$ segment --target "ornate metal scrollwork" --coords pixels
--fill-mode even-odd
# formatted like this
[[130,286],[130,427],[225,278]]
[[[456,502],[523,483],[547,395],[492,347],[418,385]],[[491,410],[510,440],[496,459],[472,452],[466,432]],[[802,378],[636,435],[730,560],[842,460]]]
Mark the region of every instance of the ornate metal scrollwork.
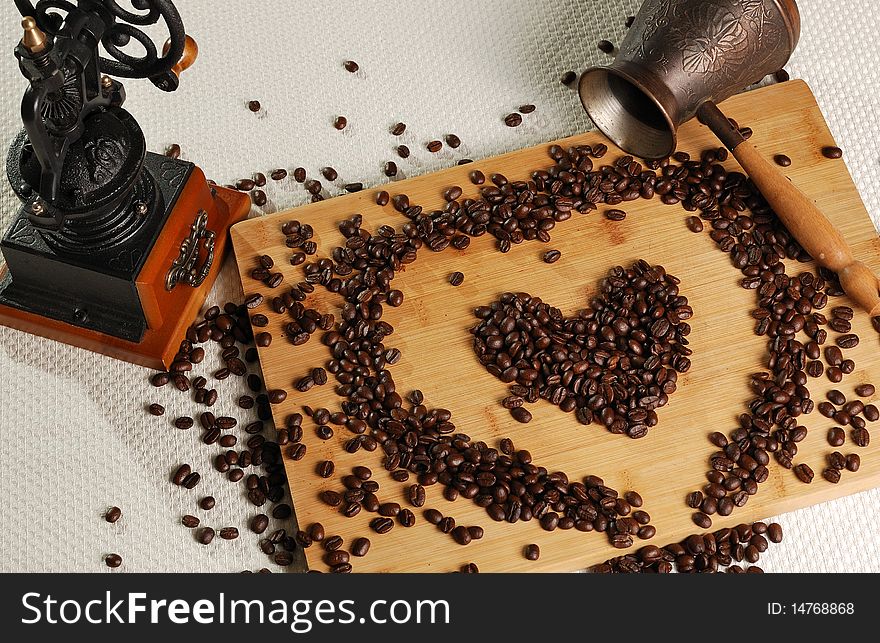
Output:
[[[110,58],[101,57],[99,61],[101,72],[113,76],[129,78],[148,78],[160,89],[171,91],[177,88],[177,77],[169,71],[179,61],[184,50],[185,38],[184,26],[175,5],[169,0],[129,0],[133,11],[126,9],[116,0],[75,0],[76,4],[68,0],[37,0],[36,5],[29,0],[14,0],[22,16],[33,16],[42,30],[54,36],[58,35],[68,14],[78,11],[90,11],[100,15],[106,26],[101,36],[101,43]],[[151,38],[140,28],[158,23],[162,18],[169,31],[169,47],[160,57]],[[144,50],[141,56],[130,55],[123,50],[134,39]]]
[[[206,211],[200,209],[190,229],[190,233],[181,243],[178,257],[173,261],[166,278],[165,289],[170,291],[179,283],[183,283],[194,288],[200,286],[206,279],[214,260],[216,233],[207,229],[208,216]],[[202,244],[203,239],[206,255],[205,259],[201,266],[197,266]]]

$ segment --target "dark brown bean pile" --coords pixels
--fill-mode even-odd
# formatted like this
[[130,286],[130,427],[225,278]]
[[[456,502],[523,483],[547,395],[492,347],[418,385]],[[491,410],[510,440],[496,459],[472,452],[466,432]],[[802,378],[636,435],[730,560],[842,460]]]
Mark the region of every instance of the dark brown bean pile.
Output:
[[[692,535],[680,542],[662,547],[648,545],[631,554],[613,558],[593,567],[589,571],[596,573],[669,573],[674,570],[680,573],[763,573],[762,569],[755,564],[759,562],[761,552],[765,552],[770,543],[781,543],[783,535],[781,526],[777,523],[766,524],[761,521],[751,525],[741,524],[733,528],[723,528],[712,533]],[[743,566],[743,562],[748,563],[748,567]]]
[[[532,404],[540,398],[549,401],[565,412],[574,412],[582,424],[601,423],[611,432],[641,439],[657,421],[656,409],[664,406],[675,391],[678,374],[689,371],[691,351],[686,344],[692,310],[686,297],[680,294],[678,280],[661,268],[640,260],[630,268],[614,267],[600,285],[600,294],[591,301],[590,308],[567,320],[557,309],[537,298],[521,293],[507,293],[491,305],[477,308],[474,312],[481,321],[472,328],[474,351],[488,372],[510,385],[510,394]],[[520,404],[511,410],[522,415],[524,408]]]
[[[421,392],[413,391],[406,406],[387,367],[399,360],[400,350],[386,347],[384,341],[395,329],[381,318],[396,270],[414,261],[423,244],[436,251],[455,244],[455,225],[433,226],[434,216],[424,215],[401,194],[394,199],[394,206],[412,219],[400,232],[384,225],[374,235],[361,228],[362,218],[355,215],[338,226],[347,243],[333,250],[330,266],[317,261],[305,267],[307,278],[346,298],[338,326],[321,338],[333,353],[326,369],[338,379],[338,392],[348,399],[342,405],[346,427],[356,435],[344,444],[347,452],[382,448],[384,466],[389,472],[414,474],[422,488],[441,483],[446,499],[467,498],[482,506],[493,520],[512,522],[538,520],[545,530],[572,529],[606,532],[616,547],[630,547],[634,537],[646,537],[653,532],[632,518],[619,513],[618,493],[591,475],[582,482],[569,480],[563,472],[550,472],[532,463],[529,452],[516,450],[508,439],[502,443],[500,451],[457,432],[449,410],[427,408]],[[355,515],[371,501],[361,488],[337,491],[324,489],[321,499],[348,516]],[[373,519],[372,529],[381,534],[393,527],[393,521]],[[657,274],[665,288],[672,288],[663,275]],[[458,531],[460,541],[468,538]],[[449,210],[436,218],[449,216]]]

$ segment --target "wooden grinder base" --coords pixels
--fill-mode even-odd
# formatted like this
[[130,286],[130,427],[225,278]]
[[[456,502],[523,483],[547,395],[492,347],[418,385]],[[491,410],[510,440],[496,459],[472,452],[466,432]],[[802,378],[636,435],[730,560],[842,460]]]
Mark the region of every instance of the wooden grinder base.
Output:
[[[220,270],[229,239],[229,227],[246,218],[250,209],[250,198],[245,194],[215,185],[216,197],[212,195],[202,170],[195,167],[137,279],[139,292],[148,292],[147,284],[164,283],[165,276],[179,252],[180,243],[187,235],[197,212],[203,208],[208,214],[208,228],[216,233],[214,262],[205,281],[197,289],[179,283],[171,292],[162,290],[156,301],[151,301],[151,318],[161,318],[161,324],[147,329],[142,341],[136,343],[1,304],[0,309],[0,324],[153,369],[167,370],[189,325],[202,306]],[[1,279],[7,270],[5,265],[0,273]]]

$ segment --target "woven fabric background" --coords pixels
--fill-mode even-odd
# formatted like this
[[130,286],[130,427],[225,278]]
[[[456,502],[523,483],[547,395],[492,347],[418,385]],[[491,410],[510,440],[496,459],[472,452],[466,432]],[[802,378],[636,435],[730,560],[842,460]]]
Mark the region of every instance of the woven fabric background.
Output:
[[[173,95],[163,94],[146,81],[126,81],[127,109],[139,119],[150,149],[160,151],[174,141],[217,182],[229,182],[257,171],[305,166],[311,175],[330,163],[340,172],[339,184],[358,180],[370,185],[384,181],[381,164],[394,157],[388,127],[399,119],[409,124],[403,141],[412,143],[413,157],[398,164],[407,177],[449,165],[461,157],[481,158],[583,131],[590,126],[575,93],[558,82],[562,73],[609,60],[594,46],[599,38],[621,41],[625,17],[635,12],[638,0],[399,0],[393,4],[356,0],[339,3],[285,0],[178,1],[187,29],[200,43],[200,58]],[[243,497],[243,488],[210,471],[211,450],[200,443],[197,432],[171,429],[169,418],[194,409],[185,396],[150,387],[146,370],[5,328],[0,330],[0,571],[106,572],[102,557],[118,551],[126,561],[120,571],[235,571],[260,568],[268,563],[246,525],[254,510]],[[875,224],[880,223],[880,68],[874,50],[880,24],[874,0],[800,0],[803,28],[800,45],[788,67],[793,77],[806,79],[814,91]],[[880,571],[880,493],[879,489],[779,517],[786,531],[786,542],[770,549],[761,562],[767,571]],[[25,85],[11,52],[21,33],[13,4],[7,0],[0,7],[0,38],[5,54],[0,61],[0,141],[10,141],[20,125],[18,105]],[[201,547],[180,523],[180,515],[192,512],[216,527],[237,526],[243,534],[238,540]],[[268,212],[306,202],[305,190],[293,183],[270,184]],[[208,473],[195,492],[170,485],[169,475],[182,460]],[[454,131],[464,142],[460,150],[430,156],[420,143]],[[241,295],[229,260],[210,299],[221,302]],[[18,205],[4,178],[0,183],[0,228],[5,229]],[[502,116],[529,101],[539,107],[521,128],[504,127]],[[216,384],[226,410],[232,412],[242,384],[232,378]],[[207,492],[217,496],[217,507],[210,513],[196,510],[196,499]],[[108,505],[122,506],[124,518],[112,526],[100,518]],[[155,400],[168,406],[166,418],[151,418],[142,408]],[[342,134],[329,125],[337,114],[346,114],[351,124]],[[356,59],[362,70],[353,76],[341,69],[345,59]],[[250,99],[260,99],[264,110],[256,116],[244,107]],[[205,362],[198,370],[208,375],[218,365]]]

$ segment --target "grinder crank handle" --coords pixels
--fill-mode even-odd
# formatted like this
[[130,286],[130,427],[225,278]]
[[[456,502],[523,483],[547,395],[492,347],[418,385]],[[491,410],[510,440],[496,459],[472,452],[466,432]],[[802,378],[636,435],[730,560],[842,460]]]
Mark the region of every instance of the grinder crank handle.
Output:
[[800,244],[820,265],[837,273],[841,286],[849,297],[872,316],[880,316],[880,280],[867,265],[854,259],[851,249],[841,233],[813,202],[745,140],[713,102],[709,101],[701,106],[697,113],[699,121],[707,125],[737,160],[782,222]]
[[[173,74],[179,78],[181,73],[192,65],[195,61],[198,55],[198,44],[191,36],[187,34],[184,41],[184,48],[180,58],[176,64],[170,70]],[[171,46],[171,39],[169,38],[165,43],[163,47],[163,56],[166,56]]]

